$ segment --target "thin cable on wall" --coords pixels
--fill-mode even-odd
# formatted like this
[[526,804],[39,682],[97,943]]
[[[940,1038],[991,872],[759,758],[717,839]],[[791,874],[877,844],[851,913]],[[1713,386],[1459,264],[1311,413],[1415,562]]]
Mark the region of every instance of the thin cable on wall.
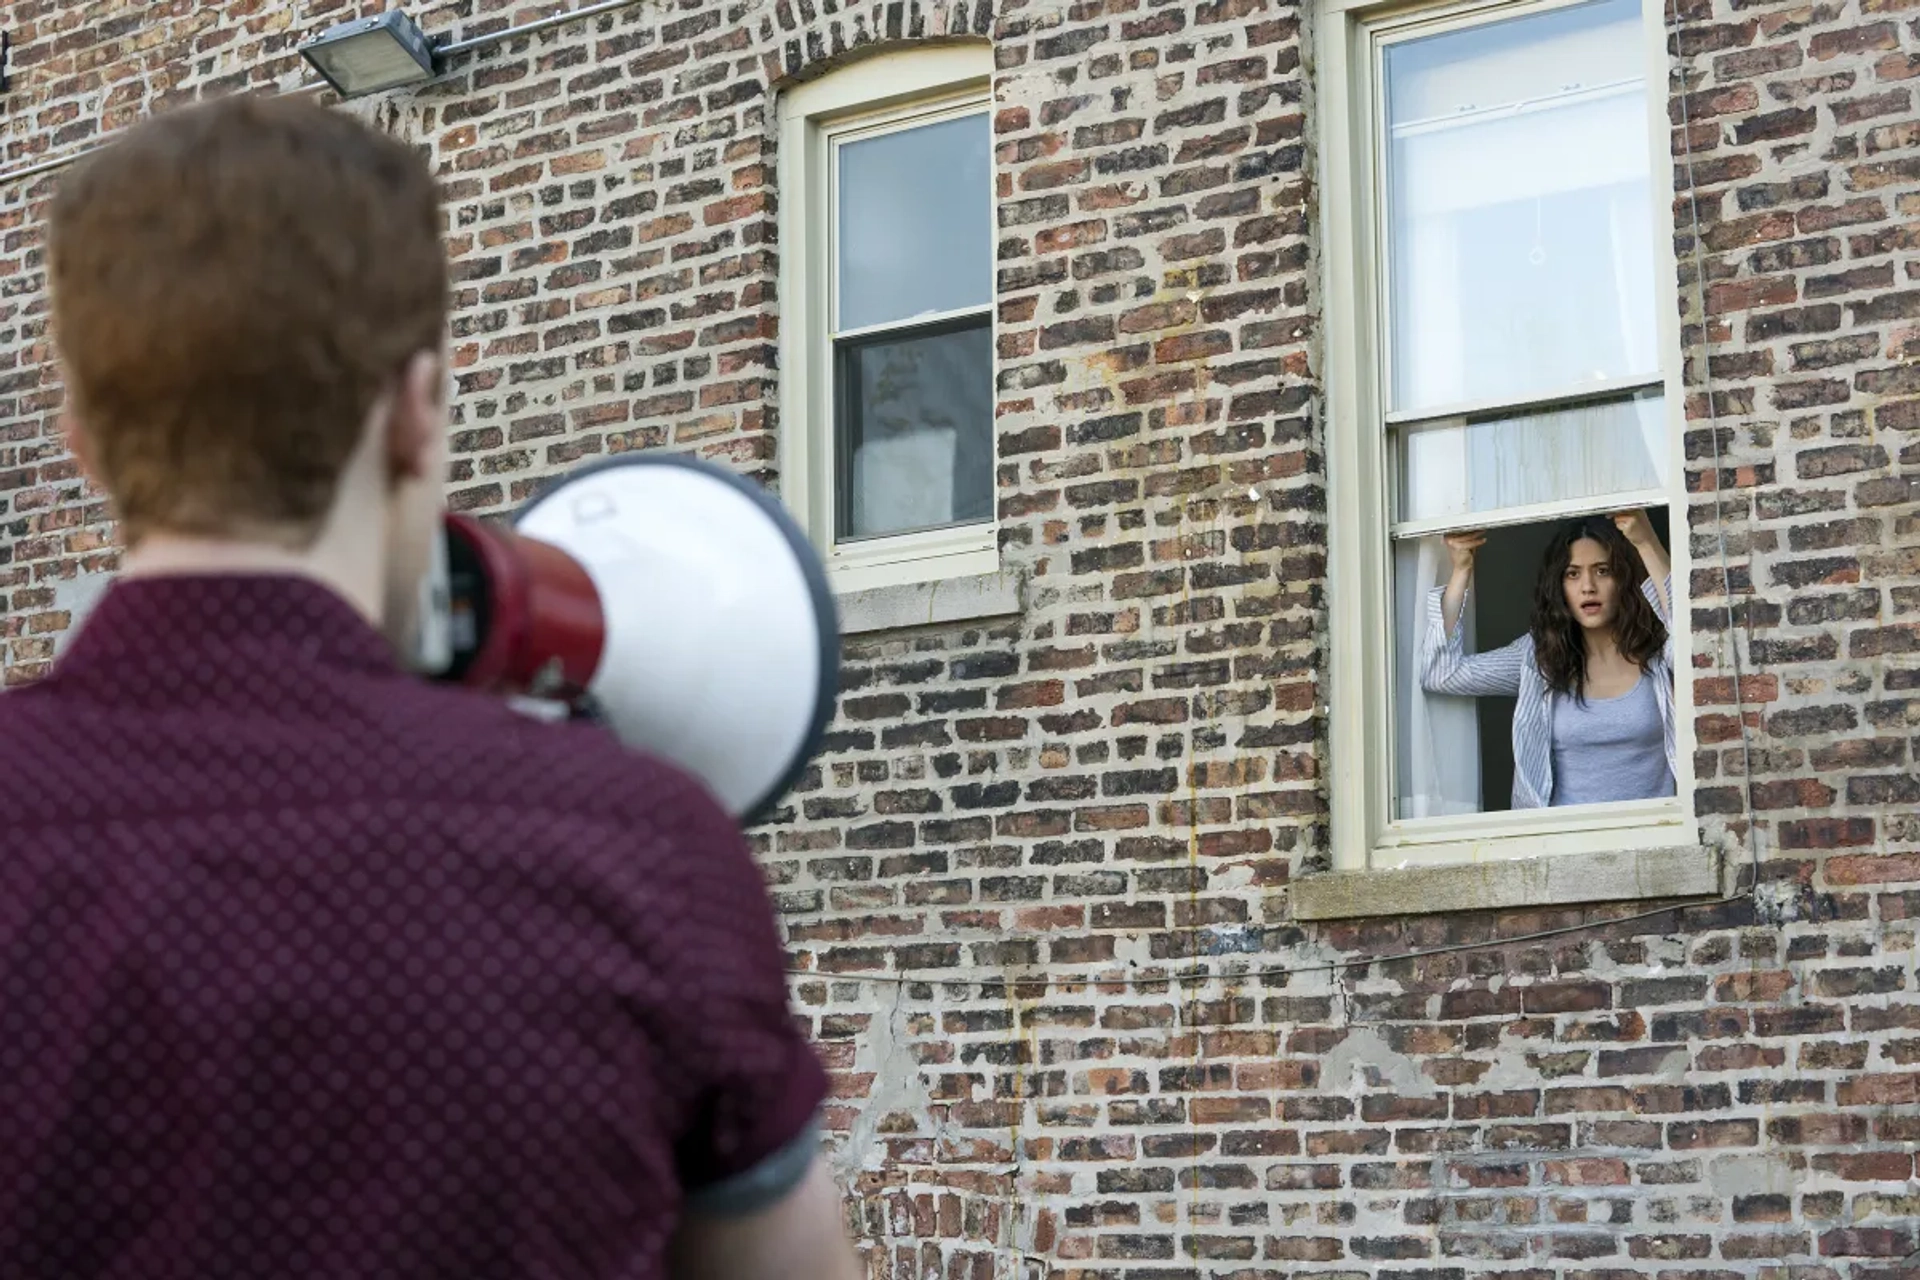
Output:
[[1690,92],[1678,0],[1668,0],[1663,28],[1672,37],[1680,70],[1680,125],[1689,210],[1690,252],[1695,300],[1699,327],[1699,380],[1706,399],[1706,423],[1712,446],[1714,521],[1726,623],[1727,647],[1733,675],[1733,697],[1742,753],[1742,791],[1750,874],[1749,893],[1757,893],[1761,866],[1757,814],[1753,791],[1752,747],[1744,700],[1744,665],[1740,650],[1740,629],[1736,616],[1723,495],[1725,476],[1711,366],[1712,347],[1704,281],[1706,270],[1688,97]]

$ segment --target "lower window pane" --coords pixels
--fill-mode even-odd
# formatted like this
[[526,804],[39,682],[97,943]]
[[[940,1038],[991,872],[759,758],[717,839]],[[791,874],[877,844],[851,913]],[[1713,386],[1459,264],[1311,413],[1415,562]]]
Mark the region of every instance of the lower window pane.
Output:
[[984,316],[933,329],[876,335],[835,344],[837,538],[847,540],[986,521],[992,516],[992,385],[990,321]]
[[1443,519],[1562,500],[1664,488],[1667,465],[1665,399],[1651,390],[1628,399],[1566,407],[1478,422],[1461,422],[1400,431],[1400,499],[1398,521]]
[[[1393,676],[1396,708],[1395,818],[1405,820],[1508,809],[1512,804],[1515,771],[1514,695],[1494,692],[1474,694],[1427,693],[1423,688],[1421,651],[1430,591],[1448,584],[1452,559],[1442,535],[1397,540],[1394,545],[1395,620]],[[1472,584],[1461,619],[1462,647],[1468,655],[1489,655],[1527,634],[1546,555],[1565,521],[1491,529],[1475,558]],[[1670,545],[1666,508],[1656,508],[1647,513],[1663,545]]]

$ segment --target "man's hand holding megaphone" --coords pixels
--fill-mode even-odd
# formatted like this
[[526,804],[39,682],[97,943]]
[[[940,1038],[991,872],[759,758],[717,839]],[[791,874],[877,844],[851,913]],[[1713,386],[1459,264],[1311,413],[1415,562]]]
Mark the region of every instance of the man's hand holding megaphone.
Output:
[[431,676],[591,714],[630,747],[654,754],[696,775],[735,818],[750,823],[777,804],[818,746],[834,708],[839,660],[838,618],[823,567],[798,524],[765,491],[725,469],[676,455],[649,453],[622,456],[575,471],[532,500],[505,530],[462,515],[448,515],[436,565],[428,576],[417,666]]

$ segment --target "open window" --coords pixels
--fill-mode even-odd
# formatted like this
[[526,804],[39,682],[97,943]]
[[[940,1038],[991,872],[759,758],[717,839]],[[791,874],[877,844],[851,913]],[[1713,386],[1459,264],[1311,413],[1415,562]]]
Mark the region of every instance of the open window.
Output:
[[823,552],[836,587],[846,591],[993,572],[998,566],[994,514],[990,51],[984,46],[948,46],[889,53],[860,61],[784,92],[781,103],[781,450],[784,493]]
[[[1515,782],[1514,724],[1518,695],[1494,694],[1463,696],[1425,692],[1417,659],[1429,592],[1448,581],[1450,560],[1443,536],[1431,535],[1399,540],[1395,549],[1394,693],[1395,739],[1393,820],[1402,821],[1509,811]],[[1563,522],[1555,520],[1493,527],[1475,560],[1472,588],[1464,603],[1460,624],[1464,649],[1480,655],[1497,651],[1528,633],[1541,566]],[[1655,533],[1666,548],[1672,544],[1666,507],[1647,509]],[[1654,805],[1646,811],[1656,816],[1670,805]]]
[[[1677,797],[1511,812],[1514,699],[1424,693],[1417,662],[1427,596],[1449,577],[1448,532],[1487,529],[1463,623],[1468,649],[1486,653],[1526,632],[1544,543],[1568,518],[1641,508],[1680,564],[1667,513],[1680,467],[1678,340],[1671,251],[1662,227],[1669,198],[1659,17],[1634,0],[1374,8],[1329,0],[1321,53],[1327,116],[1334,646],[1332,712],[1335,864],[1349,870],[1689,843],[1686,716],[1681,709]],[[1684,672],[1686,609],[1672,608],[1678,670]]]

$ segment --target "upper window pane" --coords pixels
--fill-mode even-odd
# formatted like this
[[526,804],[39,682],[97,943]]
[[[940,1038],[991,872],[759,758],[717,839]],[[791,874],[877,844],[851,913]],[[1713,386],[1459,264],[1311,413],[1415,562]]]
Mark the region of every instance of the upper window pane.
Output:
[[1392,409],[1409,412],[1458,403],[1513,400],[1658,372],[1649,140],[1638,0],[1603,1],[1391,44],[1385,51]]
[[991,285],[990,136],[988,115],[982,112],[841,142],[837,147],[837,230],[836,331],[845,331],[988,305]]

